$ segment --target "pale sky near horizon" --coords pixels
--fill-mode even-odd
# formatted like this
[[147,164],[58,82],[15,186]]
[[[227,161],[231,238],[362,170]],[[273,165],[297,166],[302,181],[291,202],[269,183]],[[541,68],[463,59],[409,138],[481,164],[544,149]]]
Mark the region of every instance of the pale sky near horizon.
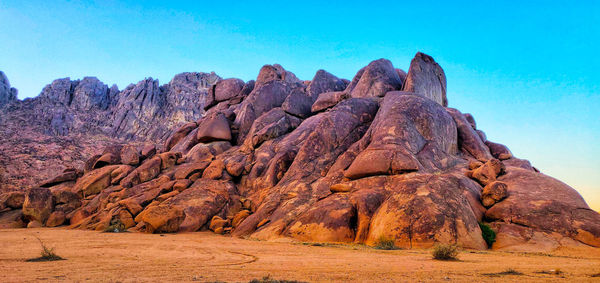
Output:
[[57,78],[95,76],[107,84],[117,84],[120,89],[148,77],[157,78],[166,84],[175,74],[186,71],[214,71],[222,77],[237,77],[246,80],[255,79],[261,65],[279,63],[302,79],[310,80],[318,69],[324,69],[340,77],[351,79],[359,69],[375,59],[388,58],[398,68],[407,70],[414,53],[421,51],[434,57],[444,69],[447,77],[449,106],[474,115],[478,125],[492,141],[506,144],[517,157],[527,159],[543,172],[564,182],[578,190],[593,209],[600,210],[600,56],[600,1],[528,1],[516,4],[512,1],[396,1],[389,3],[380,1],[340,1],[268,2],[230,1],[40,1],[0,0],[0,68],[19,91],[19,99],[36,96],[46,84]]

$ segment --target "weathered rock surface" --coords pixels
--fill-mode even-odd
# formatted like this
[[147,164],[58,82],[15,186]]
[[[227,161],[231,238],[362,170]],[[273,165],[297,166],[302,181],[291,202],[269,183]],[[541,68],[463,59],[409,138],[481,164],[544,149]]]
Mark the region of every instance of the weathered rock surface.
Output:
[[[0,76],[0,137],[3,141],[0,145],[0,192],[33,187],[50,178],[58,171],[72,166],[80,168],[88,157],[100,153],[106,145],[128,141],[137,148],[145,141],[157,144],[168,136],[170,131],[190,121],[194,121],[202,117],[205,104],[209,103],[208,90],[221,79],[213,73],[184,73],[176,75],[168,84],[160,86],[157,80],[147,79],[119,91],[116,85],[110,87],[93,77],[86,77],[81,80],[59,79],[46,86],[41,92],[38,97],[21,101],[16,98],[16,89],[11,87],[3,72]],[[129,158],[130,165],[136,164],[134,150],[130,150],[121,158]]]
[[10,102],[16,101],[17,99],[17,89],[11,87],[10,83],[7,77],[4,73],[5,72],[0,71],[0,107]]
[[443,106],[448,106],[448,101],[446,95],[446,79],[444,71],[435,61],[431,56],[418,52],[412,60],[406,77],[403,90],[405,91],[412,92],[422,95],[434,101]]
[[[119,223],[131,230],[153,233],[209,230],[215,233],[260,239],[288,237],[303,241],[350,242],[376,245],[382,237],[393,239],[397,246],[406,248],[429,247],[438,242],[458,244],[466,248],[488,249],[478,222],[487,222],[498,234],[494,249],[556,248],[562,245],[586,245],[600,247],[600,214],[591,210],[575,190],[560,182],[539,172],[527,161],[514,157],[506,146],[488,141],[471,115],[447,107],[445,78],[442,69],[430,56],[417,53],[407,75],[383,58],[360,70],[351,83],[320,70],[311,81],[302,81],[279,65],[264,65],[254,83],[231,79],[215,82],[199,101],[201,117],[188,118],[167,106],[169,102],[160,95],[175,90],[171,86],[159,87],[156,81],[149,79],[128,88],[116,104],[125,110],[115,132],[130,139],[140,134],[158,138],[163,147],[115,144],[93,153],[82,170],[56,171],[57,175],[46,178],[42,188],[33,188],[26,193],[22,205],[19,194],[0,194],[0,227],[26,227],[68,225],[73,228],[102,230]],[[82,108],[111,109],[111,92],[98,83],[88,83],[97,87],[81,88],[87,99],[73,100],[63,92],[51,91],[47,98]],[[198,76],[188,74],[178,91],[194,94]],[[187,122],[175,127],[170,135],[164,135],[154,125],[170,124],[176,116]],[[52,88],[66,91],[73,86],[71,81],[59,81]],[[136,105],[145,105],[155,110],[139,112]]]

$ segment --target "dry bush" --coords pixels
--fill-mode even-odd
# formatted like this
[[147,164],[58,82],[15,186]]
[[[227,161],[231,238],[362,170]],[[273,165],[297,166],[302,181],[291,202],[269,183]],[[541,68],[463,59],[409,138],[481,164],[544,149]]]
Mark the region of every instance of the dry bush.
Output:
[[63,260],[65,259],[59,256],[54,252],[54,248],[47,247],[39,237],[35,237],[40,243],[42,249],[41,254],[41,256],[37,258],[28,259],[25,261],[32,262],[55,261],[59,260]]
[[455,260],[459,259],[457,257],[459,252],[459,248],[457,245],[451,244],[444,244],[438,243],[434,245],[432,253],[433,258],[437,260]]
[[384,250],[395,250],[399,248],[395,245],[395,243],[394,239],[390,238],[387,237],[382,235],[382,236],[379,237],[375,243],[374,248]]

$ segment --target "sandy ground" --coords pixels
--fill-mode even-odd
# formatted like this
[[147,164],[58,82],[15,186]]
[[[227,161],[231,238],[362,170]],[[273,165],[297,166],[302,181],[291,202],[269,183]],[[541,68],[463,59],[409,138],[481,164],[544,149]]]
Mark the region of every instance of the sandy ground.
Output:
[[[589,248],[574,250],[558,250],[551,253],[522,253],[479,251],[461,251],[458,261],[438,261],[431,259],[430,250],[404,250],[384,251],[357,245],[321,245],[287,242],[263,242],[221,236],[206,232],[157,235],[137,233],[101,233],[92,231],[42,228],[0,230],[0,282],[49,281],[88,281],[121,282],[157,281],[244,282],[269,276],[274,279],[316,282],[346,281],[389,282],[453,281],[457,282],[556,281],[600,282],[600,278],[591,275],[600,273],[600,249]],[[67,260],[49,262],[28,262],[24,260],[39,256],[41,248],[36,236],[43,240],[47,246],[55,248],[55,252]],[[510,268],[522,273],[521,275],[506,275],[494,274]],[[558,274],[545,274],[557,269],[562,272]]]

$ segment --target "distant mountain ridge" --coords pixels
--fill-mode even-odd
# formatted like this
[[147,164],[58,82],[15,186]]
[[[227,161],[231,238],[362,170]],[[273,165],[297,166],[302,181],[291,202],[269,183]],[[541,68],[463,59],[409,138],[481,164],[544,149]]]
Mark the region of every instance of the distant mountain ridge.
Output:
[[[0,138],[5,141],[0,146],[3,153],[0,157],[0,189],[18,189],[23,186],[28,187],[48,177],[48,172],[83,164],[84,160],[107,144],[126,141],[155,143],[165,139],[169,132],[187,121],[199,119],[203,114],[210,88],[222,79],[214,73],[188,72],[176,75],[168,84],[159,85],[159,80],[147,78],[120,91],[115,84],[110,87],[94,77],[86,77],[80,80],[65,78],[55,80],[46,86],[37,97],[17,100],[17,89],[11,87],[7,76],[2,72],[0,76]],[[48,142],[49,146],[33,153],[27,152],[42,141]],[[57,149],[50,155],[48,151],[54,143]]]

